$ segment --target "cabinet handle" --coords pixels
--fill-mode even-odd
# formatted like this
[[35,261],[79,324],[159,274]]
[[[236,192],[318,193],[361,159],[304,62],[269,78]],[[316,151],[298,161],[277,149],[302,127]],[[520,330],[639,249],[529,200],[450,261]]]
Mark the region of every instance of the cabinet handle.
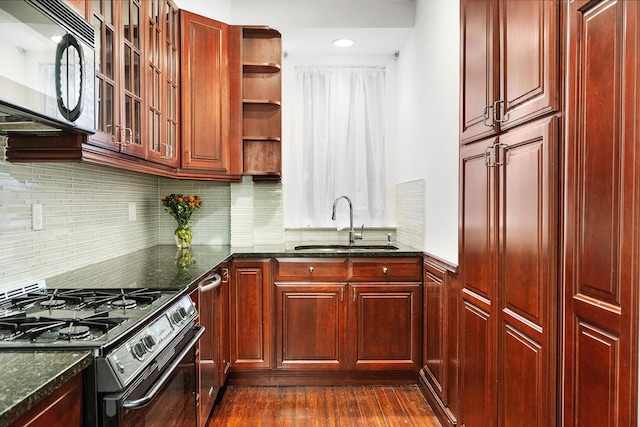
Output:
[[188,164],[191,163],[191,155],[190,151],[188,151],[186,152],[187,158],[187,162]]
[[387,275],[386,274],[388,273],[388,269],[387,267],[383,267],[382,270],[383,274]]
[[[117,139],[113,142],[117,145],[122,145],[124,144],[123,139],[124,132],[123,127],[122,125],[115,125],[116,133],[115,132],[113,136]],[[118,129],[120,129],[119,133],[118,130]]]
[[312,273],[313,273],[314,269],[314,267],[312,266],[309,267],[309,272]]
[[123,146],[127,147],[133,143],[133,136],[132,129],[130,128],[124,128],[124,132],[123,130],[124,135]]
[[356,289],[353,289],[353,302],[356,302]]
[[229,269],[227,268],[223,268],[222,271],[222,280],[225,284],[226,283],[229,281]]
[[340,302],[343,302],[344,298],[344,289],[340,289]]
[[491,120],[491,116],[492,116],[490,112],[493,108],[493,106],[491,105],[486,105],[484,108],[483,119],[484,125],[487,127],[491,127],[493,126],[493,122]]
[[[221,285],[222,281],[221,276],[217,273],[212,276],[210,276],[206,278],[199,284],[200,292],[206,292],[213,289],[217,288]],[[210,281],[213,281],[210,283],[206,283]]]

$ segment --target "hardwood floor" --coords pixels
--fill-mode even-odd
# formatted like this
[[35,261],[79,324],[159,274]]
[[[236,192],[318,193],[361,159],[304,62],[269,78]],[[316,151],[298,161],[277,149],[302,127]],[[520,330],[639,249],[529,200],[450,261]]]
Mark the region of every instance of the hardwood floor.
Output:
[[215,408],[207,427],[232,426],[252,427],[265,426],[293,426],[297,427],[318,426],[407,426],[442,427],[416,384],[399,386],[307,386],[277,387],[252,387],[238,386],[228,387],[221,401]]

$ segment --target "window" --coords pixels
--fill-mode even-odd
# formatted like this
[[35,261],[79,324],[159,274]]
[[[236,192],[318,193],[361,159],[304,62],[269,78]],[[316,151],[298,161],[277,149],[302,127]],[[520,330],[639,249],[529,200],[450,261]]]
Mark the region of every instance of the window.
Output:
[[287,227],[324,227],[336,225],[342,227],[348,224],[348,204],[341,201],[338,208],[337,224],[331,220],[333,202],[338,196],[345,195],[352,200],[354,211],[354,225],[377,226],[386,226],[386,190],[384,149],[385,119],[385,67],[321,67],[299,66],[294,68],[295,76],[295,94],[293,118],[293,140],[290,144],[290,157],[289,176],[293,177],[284,189],[287,193]]

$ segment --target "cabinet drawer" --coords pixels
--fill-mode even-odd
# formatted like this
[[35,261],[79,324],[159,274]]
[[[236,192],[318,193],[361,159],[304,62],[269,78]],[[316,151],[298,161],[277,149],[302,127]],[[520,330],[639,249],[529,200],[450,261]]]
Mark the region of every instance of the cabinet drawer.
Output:
[[346,258],[282,258],[275,261],[275,280],[312,281],[343,281],[347,280],[348,262]]
[[422,281],[422,258],[356,258],[351,261],[351,281]]

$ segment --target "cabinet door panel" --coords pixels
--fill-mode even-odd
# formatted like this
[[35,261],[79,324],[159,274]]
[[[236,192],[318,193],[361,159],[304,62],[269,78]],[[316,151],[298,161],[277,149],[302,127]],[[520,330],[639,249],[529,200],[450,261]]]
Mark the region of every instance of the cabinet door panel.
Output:
[[229,167],[228,139],[229,135],[229,99],[226,62],[228,25],[182,10],[181,15],[182,41],[181,48],[182,54],[182,106],[183,110],[182,127],[182,154],[181,165],[183,169],[197,169],[226,174]]
[[468,294],[463,297],[461,317],[461,344],[460,355],[461,373],[460,377],[461,417],[464,426],[489,427],[494,425],[494,393],[495,389],[494,372],[490,361],[494,353],[492,348],[494,340],[491,324],[492,319],[486,310],[476,305],[478,301]]
[[351,340],[351,353],[355,359],[353,362],[355,369],[413,369],[418,370],[420,366],[420,341],[421,307],[422,301],[421,284],[398,284],[377,286],[350,284],[352,297],[352,304],[350,310]]
[[485,158],[485,151],[496,142],[495,138],[466,145],[461,149],[460,180],[460,227],[461,311],[459,336],[460,344],[460,410],[461,420],[468,426],[492,426],[494,418],[493,411],[495,387],[493,363],[495,340],[494,321],[496,282],[495,224],[493,218],[495,214],[495,181],[493,169],[487,166]]
[[492,119],[492,112],[490,108],[498,98],[498,88],[496,67],[497,49],[497,38],[495,33],[497,14],[497,2],[493,0],[461,0],[461,59],[460,118],[460,140],[464,143],[490,136],[498,131],[497,125]]
[[502,0],[500,4],[500,79],[501,83],[500,98],[504,103],[501,107],[505,115],[500,126],[502,131],[551,111],[556,111],[560,108],[559,91],[559,14],[560,2],[553,0],[515,1]]
[[232,266],[231,311],[231,367],[266,368],[271,367],[271,298],[272,286],[270,270],[270,260],[257,260],[253,261],[234,261]]
[[555,419],[556,336],[557,288],[556,260],[557,176],[557,146],[558,130],[556,117],[518,129],[499,138],[503,149],[502,166],[499,170],[499,245],[502,256],[498,276],[499,284],[500,319],[498,339],[498,407],[503,425],[512,425],[519,413],[520,425],[542,427],[552,424]]
[[423,318],[424,322],[423,341],[423,363],[432,387],[440,393],[442,399],[443,384],[445,368],[445,352],[444,343],[445,325],[444,327],[445,314],[444,272],[428,264],[425,264],[424,281],[424,303]]
[[276,300],[276,329],[277,367],[283,369],[344,369],[345,340],[346,303],[344,299],[344,295],[346,284],[304,285],[287,285],[276,283]]
[[567,134],[566,158],[565,247],[564,295],[565,299],[564,325],[565,337],[564,370],[566,374],[564,385],[564,426],[590,425],[614,426],[621,425],[637,425],[638,385],[638,275],[638,184],[640,177],[638,162],[638,122],[636,113],[638,101],[638,4],[634,1],[572,1],[568,7],[569,35]]

